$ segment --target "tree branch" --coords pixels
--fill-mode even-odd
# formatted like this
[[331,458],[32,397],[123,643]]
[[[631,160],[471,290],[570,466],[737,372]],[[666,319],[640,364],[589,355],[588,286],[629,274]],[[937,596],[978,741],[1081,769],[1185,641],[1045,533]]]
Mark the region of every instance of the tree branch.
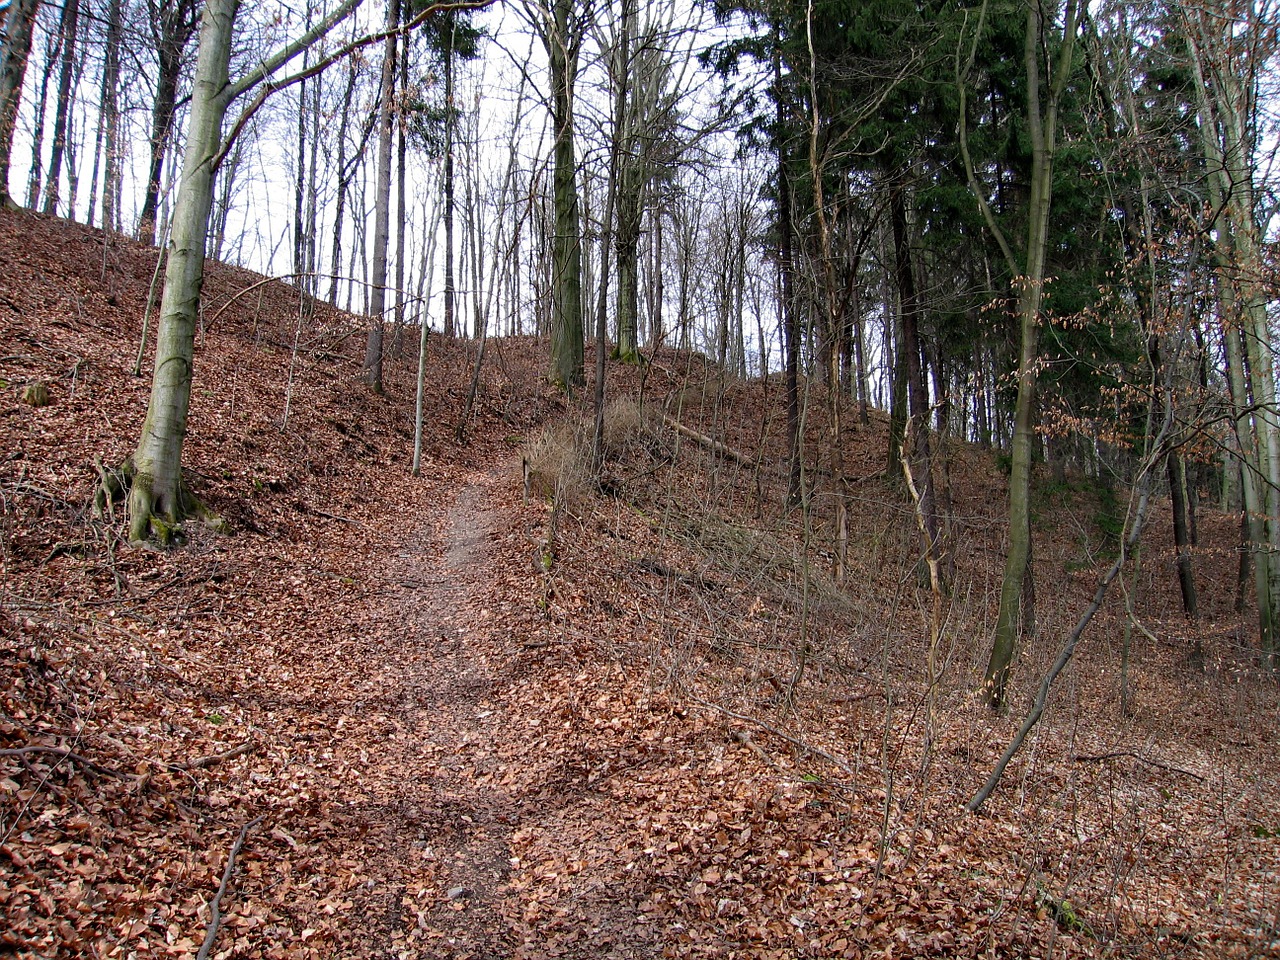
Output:
[[250,830],[264,819],[264,815],[260,815],[244,825],[230,851],[220,885],[210,905],[211,917],[204,941],[195,960],[207,960],[216,939],[221,923],[220,901],[228,889],[232,875],[236,858],[241,850]]
[[270,75],[324,36],[359,5],[360,0],[348,0],[337,11],[297,41],[282,50],[250,74],[229,87],[228,99],[233,100],[261,83],[266,83],[265,87],[240,114],[214,160],[214,170],[218,168],[244,127],[270,95],[318,74],[337,61],[364,47],[384,40],[393,35],[406,35],[434,14],[449,11],[472,11],[486,8],[499,0],[468,0],[434,3],[405,24],[396,28],[366,35],[347,44],[315,64],[278,82],[270,82]]
[[35,754],[46,754],[72,761],[101,774],[122,779],[129,779],[131,775],[102,765],[67,748],[44,745],[28,745],[20,748],[0,749],[0,757],[14,757]]

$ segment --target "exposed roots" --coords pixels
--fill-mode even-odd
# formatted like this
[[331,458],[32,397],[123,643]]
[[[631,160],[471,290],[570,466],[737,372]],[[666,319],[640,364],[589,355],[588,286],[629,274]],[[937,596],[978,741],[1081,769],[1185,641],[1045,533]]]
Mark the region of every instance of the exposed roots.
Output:
[[115,468],[106,467],[100,460],[94,461],[101,479],[94,498],[94,516],[115,521],[115,505],[123,501],[127,502],[128,538],[134,544],[153,542],[166,547],[182,541],[184,537],[183,522],[189,519],[196,519],[218,533],[230,533],[230,525],[191,492],[185,482],[179,481],[177,496],[162,496],[155,494],[153,477],[137,470],[131,457]]

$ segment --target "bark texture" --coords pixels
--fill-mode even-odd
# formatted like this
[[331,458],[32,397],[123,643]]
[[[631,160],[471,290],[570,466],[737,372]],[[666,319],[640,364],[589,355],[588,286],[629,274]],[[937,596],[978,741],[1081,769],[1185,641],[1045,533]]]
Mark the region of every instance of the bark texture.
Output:
[[0,52],[0,205],[13,209],[17,207],[10,195],[8,187],[14,131],[24,78],[32,44],[34,20],[40,0],[15,0],[9,11],[4,32],[5,40]]
[[192,94],[191,117],[170,238],[159,323],[152,391],[139,445],[133,459],[133,476],[128,502],[130,540],[136,542],[154,538],[167,543],[183,519],[199,509],[184,488],[180,465],[191,390],[195,330],[203,277],[206,240],[213,194],[214,162],[220,147],[222,122],[228,105],[228,66],[233,25],[240,0],[210,0],[205,7],[196,76]]

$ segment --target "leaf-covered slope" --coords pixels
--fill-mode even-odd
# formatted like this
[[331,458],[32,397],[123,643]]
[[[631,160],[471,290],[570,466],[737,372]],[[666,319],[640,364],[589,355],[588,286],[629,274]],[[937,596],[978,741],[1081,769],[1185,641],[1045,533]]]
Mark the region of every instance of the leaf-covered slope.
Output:
[[[61,220],[0,214],[0,419],[0,932],[6,949],[21,956],[195,956],[232,846],[252,822],[223,897],[215,957],[473,957],[1248,956],[1275,950],[1274,904],[1280,896],[1274,688],[1249,671],[1248,636],[1231,617],[1234,517],[1202,511],[1200,567],[1210,614],[1197,626],[1178,620],[1159,526],[1133,585],[1143,628],[1130,633],[1135,716],[1115,710],[1124,609],[1111,604],[1064,683],[1040,732],[982,818],[961,809],[1013,729],[972,702],[999,570],[1003,480],[988,454],[954,444],[948,478],[958,572],[947,600],[935,710],[925,695],[929,597],[914,566],[919,544],[902,486],[882,479],[884,423],[848,427],[846,463],[854,476],[852,577],[842,589],[831,583],[821,384],[810,385],[811,514],[782,510],[784,422],[780,385],[728,381],[700,358],[662,350],[646,367],[614,370],[606,432],[603,495],[583,478],[588,416],[554,398],[542,382],[544,343],[491,340],[470,445],[452,441],[476,346],[432,341],[424,476],[410,478],[413,358],[389,363],[386,398],[358,384],[362,321],[321,307],[300,325],[294,289],[212,264],[197,357],[187,464],[196,490],[233,523],[226,538],[195,527],[186,547],[165,553],[121,545],[119,521],[94,522],[88,510],[98,471],[129,453],[145,408],[146,380],[131,375],[156,252]],[[1077,478],[1074,490],[1041,484],[1037,512],[1040,639],[1025,646],[1016,687],[1024,699],[1107,551],[1099,494]],[[524,500],[516,446],[533,456],[532,497]],[[24,387],[45,383],[49,406],[23,404]],[[714,453],[668,420],[743,455]]]

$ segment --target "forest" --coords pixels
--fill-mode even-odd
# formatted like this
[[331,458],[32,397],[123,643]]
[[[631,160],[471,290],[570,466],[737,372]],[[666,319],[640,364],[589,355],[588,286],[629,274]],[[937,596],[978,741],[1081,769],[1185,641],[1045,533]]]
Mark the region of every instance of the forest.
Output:
[[306,0],[305,6],[225,0],[0,0],[0,954],[27,957],[1262,957],[1280,952],[1280,423],[1274,350],[1280,316],[1280,9],[1274,1],[720,0]]

